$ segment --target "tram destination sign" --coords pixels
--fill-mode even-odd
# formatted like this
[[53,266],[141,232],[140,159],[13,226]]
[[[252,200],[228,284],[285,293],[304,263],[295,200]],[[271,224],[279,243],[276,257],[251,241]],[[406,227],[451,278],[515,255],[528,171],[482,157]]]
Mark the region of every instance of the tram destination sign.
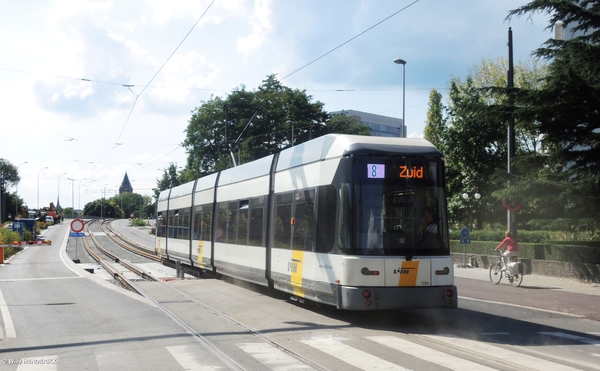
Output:
[[[406,179],[424,179],[424,166],[411,166],[400,165],[399,168],[399,177]],[[367,178],[375,179],[380,178],[385,178],[385,164],[367,164]]]

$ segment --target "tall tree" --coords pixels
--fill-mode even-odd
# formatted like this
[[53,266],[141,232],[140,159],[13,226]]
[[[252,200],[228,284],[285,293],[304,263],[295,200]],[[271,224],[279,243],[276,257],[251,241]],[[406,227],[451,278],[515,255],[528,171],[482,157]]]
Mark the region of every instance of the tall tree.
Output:
[[0,223],[6,222],[7,210],[7,201],[6,192],[7,188],[12,186],[18,183],[20,179],[17,168],[11,163],[7,160],[0,158]]
[[444,115],[444,107],[442,101],[442,94],[433,88],[429,96],[429,105],[427,115],[426,126],[424,130],[424,139],[426,139],[439,148],[443,147],[442,138],[446,122]]
[[[505,188],[506,174],[506,109],[502,105],[507,99],[505,87],[507,63],[506,59],[500,58],[495,61],[483,59],[480,63],[470,68],[466,80],[455,78],[451,79],[448,107],[443,107],[441,94],[434,90],[430,95],[427,125],[425,131],[425,138],[431,141],[443,152],[446,160],[449,195],[449,208],[450,216],[456,226],[470,219],[468,213],[473,210],[474,220],[480,228],[483,222],[502,222],[505,217],[501,199],[503,195],[496,192]],[[535,61],[518,62],[515,67],[515,86],[537,88],[540,80],[544,75],[546,66]],[[523,120],[517,124],[519,154],[527,153],[538,154],[542,152],[536,133],[531,130],[530,123]],[[462,193],[467,193],[472,197],[476,192],[482,195],[482,200],[466,202],[462,197]]]
[[[547,29],[553,29],[558,22],[562,22],[566,39],[549,39],[534,54],[539,57],[551,60],[543,89],[520,89],[513,94],[528,103],[514,109],[516,117],[536,123],[535,129],[548,145],[548,153],[545,164],[550,169],[546,184],[556,192],[554,206],[560,201],[563,226],[569,225],[581,229],[595,229],[600,227],[600,62],[600,1],[596,0],[536,0],[510,12],[508,18],[542,12],[550,15]],[[521,181],[514,187],[526,187]]]

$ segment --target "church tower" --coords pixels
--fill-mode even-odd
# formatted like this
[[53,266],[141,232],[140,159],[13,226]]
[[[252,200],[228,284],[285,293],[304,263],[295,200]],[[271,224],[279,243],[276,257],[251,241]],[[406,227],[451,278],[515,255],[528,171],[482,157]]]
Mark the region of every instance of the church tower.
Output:
[[119,194],[122,194],[127,192],[132,193],[133,193],[133,189],[128,177],[127,173],[126,171],[124,178],[120,187],[119,188]]

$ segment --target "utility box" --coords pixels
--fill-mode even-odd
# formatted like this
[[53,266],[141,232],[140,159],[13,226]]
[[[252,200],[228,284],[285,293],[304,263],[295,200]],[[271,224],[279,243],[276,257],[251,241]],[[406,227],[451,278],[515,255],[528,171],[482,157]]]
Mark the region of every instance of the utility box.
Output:
[[23,240],[24,236],[24,231],[27,230],[32,232],[32,238],[34,242],[37,238],[36,233],[36,219],[16,219],[18,220],[13,221],[12,230],[19,233],[21,236]]

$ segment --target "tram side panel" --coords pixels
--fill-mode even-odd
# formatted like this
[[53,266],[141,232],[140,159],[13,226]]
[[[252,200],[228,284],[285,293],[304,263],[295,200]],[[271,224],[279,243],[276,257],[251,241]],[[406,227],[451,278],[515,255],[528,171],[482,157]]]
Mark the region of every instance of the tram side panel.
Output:
[[[262,285],[268,285],[266,277],[266,236],[268,197],[270,179],[267,169],[262,176],[246,180],[219,186],[217,190],[216,221],[214,232],[214,264],[217,272]],[[226,171],[238,171],[237,167]]]
[[314,162],[277,172],[275,176],[275,206],[273,222],[274,240],[271,263],[272,278],[275,288],[299,297],[334,305],[336,292],[336,275],[335,270],[339,263],[339,256],[331,255],[335,244],[335,226],[337,203],[337,189],[331,182],[340,162],[339,158]]
[[189,182],[172,189],[169,198],[169,208],[166,215],[167,221],[167,233],[168,243],[166,249],[167,257],[171,260],[178,260],[186,264],[190,264],[190,230],[192,215],[192,195],[195,182]]
[[214,202],[216,181],[218,178],[218,172],[197,180],[195,189],[193,210],[192,229],[191,255],[193,264],[198,266],[203,269],[212,270],[212,244]]

